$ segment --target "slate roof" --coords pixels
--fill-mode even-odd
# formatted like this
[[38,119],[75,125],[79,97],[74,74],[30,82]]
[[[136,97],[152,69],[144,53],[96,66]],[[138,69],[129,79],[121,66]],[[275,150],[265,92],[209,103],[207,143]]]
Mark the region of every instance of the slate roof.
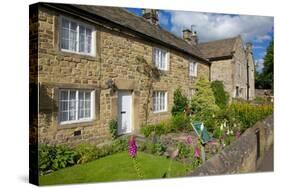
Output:
[[238,37],[224,39],[220,40],[213,41],[202,43],[200,43],[197,45],[202,53],[204,54],[205,58],[209,59],[222,58],[231,57],[234,51],[235,44],[237,40],[241,36],[236,36]]
[[208,61],[201,52],[196,45],[191,45],[182,39],[165,30],[158,25],[154,25],[148,22],[145,18],[137,16],[133,14],[122,8],[116,7],[103,6],[81,5],[76,5],[74,4],[70,5],[66,4],[48,3],[43,4],[49,6],[53,7],[58,7],[62,10],[66,10],[70,7],[74,8],[79,9],[93,16],[97,16],[102,18],[108,21],[116,24],[143,35],[144,36],[155,40],[167,46],[172,47],[204,61],[208,63]]

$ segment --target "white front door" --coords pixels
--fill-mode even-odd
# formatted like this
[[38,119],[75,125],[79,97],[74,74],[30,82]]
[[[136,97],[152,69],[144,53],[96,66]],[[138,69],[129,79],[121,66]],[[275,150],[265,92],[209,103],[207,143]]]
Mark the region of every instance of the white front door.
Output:
[[130,133],[132,130],[132,92],[128,91],[118,91],[118,134],[123,134]]

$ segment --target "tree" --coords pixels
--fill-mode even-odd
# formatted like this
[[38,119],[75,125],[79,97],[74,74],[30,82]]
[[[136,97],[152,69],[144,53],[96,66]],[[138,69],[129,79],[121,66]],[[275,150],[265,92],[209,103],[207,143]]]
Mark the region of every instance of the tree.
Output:
[[213,93],[210,82],[205,79],[201,78],[197,81],[196,86],[197,90],[191,101],[191,108],[193,112],[194,114],[195,112],[195,120],[203,121],[207,128],[211,131],[215,128],[214,117],[215,113],[219,111],[219,107],[217,105],[215,101],[214,93]]
[[274,53],[274,48],[273,39],[267,49],[267,52],[264,58],[264,67],[261,73],[260,74],[257,70],[256,72],[255,79],[255,84],[256,88],[269,89],[273,89],[273,71]]
[[172,109],[172,115],[176,115],[180,113],[183,113],[186,108],[188,105],[188,101],[187,97],[182,95],[182,92],[180,87],[179,87],[175,90],[174,95],[174,103]]
[[263,74],[264,84],[265,88],[268,88],[273,89],[273,70],[274,54],[274,47],[273,40],[272,40],[268,48],[267,47],[267,52],[264,58],[264,63]]
[[214,94],[216,104],[221,108],[223,108],[227,105],[229,100],[229,96],[227,92],[224,90],[224,86],[222,81],[221,81],[216,80],[211,82],[211,87]]

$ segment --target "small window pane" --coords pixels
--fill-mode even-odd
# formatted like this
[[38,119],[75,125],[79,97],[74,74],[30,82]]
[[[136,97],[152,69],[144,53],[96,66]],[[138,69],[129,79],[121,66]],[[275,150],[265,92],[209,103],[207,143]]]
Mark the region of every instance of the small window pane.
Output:
[[77,24],[73,22],[71,22],[70,35],[70,50],[75,51],[76,51],[77,43]]
[[85,52],[85,38],[86,38],[85,34],[86,30],[85,32],[85,27],[81,26],[79,26],[79,52]]
[[86,29],[86,43],[85,41],[86,45],[86,49],[87,51],[85,52],[90,53],[91,53],[92,38],[92,31],[90,29]]

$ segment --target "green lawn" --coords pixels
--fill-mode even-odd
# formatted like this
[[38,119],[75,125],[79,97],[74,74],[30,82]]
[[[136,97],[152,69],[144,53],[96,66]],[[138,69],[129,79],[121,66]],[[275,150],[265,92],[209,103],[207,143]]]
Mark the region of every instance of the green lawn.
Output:
[[[105,157],[88,163],[67,168],[60,170],[44,176],[40,176],[40,185],[63,184],[75,183],[98,182],[113,181],[130,180],[139,179],[133,166],[133,160],[129,157],[127,152],[122,152]],[[145,179],[152,178],[161,178],[165,172],[167,172],[170,161],[164,157],[156,156],[149,154],[138,152],[138,159],[140,168]],[[172,177],[177,177],[186,175],[185,167],[181,162],[172,161],[171,169],[171,173],[170,173]]]

